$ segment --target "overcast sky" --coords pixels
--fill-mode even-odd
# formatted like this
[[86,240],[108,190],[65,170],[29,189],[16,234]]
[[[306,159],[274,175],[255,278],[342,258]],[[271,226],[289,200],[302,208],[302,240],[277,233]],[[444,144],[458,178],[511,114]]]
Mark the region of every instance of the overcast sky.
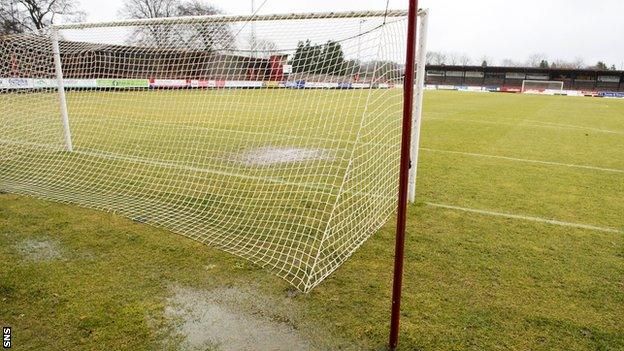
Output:
[[[543,53],[551,60],[559,59],[572,60],[581,56],[589,65],[601,60],[610,65],[614,64],[620,69],[624,69],[624,0],[529,0],[515,1],[493,0],[420,0],[420,6],[431,10],[430,23],[429,50],[436,51],[465,53],[476,60],[485,55],[499,62],[505,58],[524,62],[530,54]],[[319,12],[332,11],[384,9],[386,0],[268,0],[259,13]],[[106,21],[118,18],[118,11],[124,0],[80,0],[83,8],[87,13],[89,21]],[[231,14],[247,14],[251,12],[251,0],[205,0]],[[407,7],[407,0],[390,0],[390,7],[399,9]],[[257,7],[265,0],[255,0]]]

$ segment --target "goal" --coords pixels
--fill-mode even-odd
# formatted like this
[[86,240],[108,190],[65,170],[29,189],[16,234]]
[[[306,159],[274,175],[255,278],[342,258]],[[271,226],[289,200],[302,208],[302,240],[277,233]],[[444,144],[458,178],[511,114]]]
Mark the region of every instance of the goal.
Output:
[[546,81],[528,80],[524,80],[522,84],[522,93],[533,93],[537,94],[542,93],[557,93],[562,91],[564,87],[564,82],[560,81]]
[[[172,18],[60,25],[43,35],[12,35],[0,37],[0,190],[107,211],[166,229],[242,257],[268,269],[307,293],[335,270],[390,218],[396,209],[403,126],[405,61],[408,26],[408,11],[365,12]],[[424,61],[419,61],[416,80],[413,153],[417,147]],[[420,30],[419,57],[424,57],[424,30]],[[415,153],[411,185],[415,187]]]

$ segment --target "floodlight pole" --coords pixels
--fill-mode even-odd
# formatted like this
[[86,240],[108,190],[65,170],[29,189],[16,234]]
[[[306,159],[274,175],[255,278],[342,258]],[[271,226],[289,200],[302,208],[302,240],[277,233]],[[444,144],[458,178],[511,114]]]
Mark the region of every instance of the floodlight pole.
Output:
[[72,139],[69,121],[67,104],[65,92],[64,81],[62,69],[62,63],[60,53],[58,30],[57,28],[52,27],[51,32],[52,47],[55,67],[57,86],[59,97],[60,109],[64,132],[65,142],[67,151],[72,152],[73,148]]
[[412,124],[412,117],[414,97],[415,75],[416,44],[418,6],[418,0],[409,0],[407,47],[404,87],[403,123],[402,134],[398,203],[396,231],[395,257],[394,264],[394,275],[392,296],[391,319],[389,346],[391,350],[395,350],[398,344],[401,294],[403,270],[406,223],[410,163],[410,159]]

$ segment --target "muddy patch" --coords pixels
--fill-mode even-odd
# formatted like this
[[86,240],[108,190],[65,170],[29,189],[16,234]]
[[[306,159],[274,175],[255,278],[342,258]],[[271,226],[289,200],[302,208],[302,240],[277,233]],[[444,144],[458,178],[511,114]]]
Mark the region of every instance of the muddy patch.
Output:
[[310,161],[317,161],[321,160],[330,161],[335,159],[334,155],[330,150],[324,149],[297,148],[293,147],[283,148],[275,147],[262,147],[264,148],[259,148],[247,150],[235,156],[238,161],[248,166],[266,166],[286,164]]
[[214,350],[233,351],[256,350],[313,350],[317,349],[297,329],[292,314],[293,309],[286,304],[273,301],[256,292],[240,290],[236,288],[220,288],[209,291],[203,291],[179,287],[173,287],[173,295],[169,300],[165,312],[167,318],[176,321],[176,334],[184,340],[180,346],[181,350]]
[[17,244],[17,249],[25,259],[35,262],[41,262],[57,260],[62,258],[62,253],[58,244],[55,242],[48,240],[40,240],[28,239]]

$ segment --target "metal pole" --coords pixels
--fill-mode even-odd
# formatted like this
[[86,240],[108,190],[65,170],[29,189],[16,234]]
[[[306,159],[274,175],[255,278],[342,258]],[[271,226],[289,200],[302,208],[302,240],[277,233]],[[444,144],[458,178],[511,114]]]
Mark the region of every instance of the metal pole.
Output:
[[417,70],[415,93],[415,102],[413,114],[412,142],[411,151],[411,162],[409,186],[409,201],[414,204],[416,196],[416,188],[419,152],[420,136],[422,116],[422,111],[426,70],[427,37],[428,27],[428,10],[422,10],[419,14],[420,23],[418,35]]
[[391,18],[400,17],[405,17],[407,12],[403,10],[390,10],[386,11],[360,11],[338,12],[302,13],[279,14],[248,16],[250,15],[220,15],[198,16],[174,17],[140,19],[122,20],[107,22],[75,23],[71,23],[55,25],[56,30],[81,29],[85,29],[111,27],[130,27],[152,25],[169,24],[173,23],[180,24],[197,24],[245,22],[259,22],[281,20],[300,20],[323,19],[333,19],[383,17]]
[[418,7],[418,0],[409,0],[407,47],[404,88],[403,122],[402,137],[398,202],[396,236],[393,289],[392,294],[391,321],[389,344],[391,350],[395,350],[398,344],[400,313],[400,307],[402,283],[407,208],[410,155],[412,124],[412,119],[415,78],[414,80],[416,52],[416,43]]
[[72,152],[73,150],[72,140],[68,115],[68,111],[63,76],[59,44],[58,29],[52,27],[51,35],[53,54],[55,66],[56,76],[59,98],[61,115],[64,131],[65,142],[67,151]]

